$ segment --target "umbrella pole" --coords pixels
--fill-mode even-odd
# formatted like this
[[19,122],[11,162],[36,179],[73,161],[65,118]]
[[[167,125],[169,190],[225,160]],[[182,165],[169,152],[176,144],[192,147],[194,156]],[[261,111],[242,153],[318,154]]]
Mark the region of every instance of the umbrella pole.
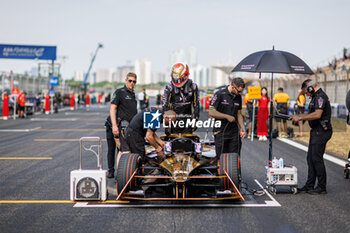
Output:
[[270,167],[273,165],[271,164],[272,158],[272,132],[273,126],[272,128],[273,120],[273,100],[273,73],[271,73],[271,83],[270,100],[270,106],[269,123],[269,131],[270,135],[269,140],[269,153],[268,166]]

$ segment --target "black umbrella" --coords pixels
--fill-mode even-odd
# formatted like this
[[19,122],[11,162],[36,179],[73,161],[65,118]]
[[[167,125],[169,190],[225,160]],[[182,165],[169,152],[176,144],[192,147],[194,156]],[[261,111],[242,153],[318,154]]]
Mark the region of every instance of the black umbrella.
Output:
[[[268,50],[256,52],[251,54],[242,60],[231,72],[244,72],[267,73],[271,73],[271,98],[273,98],[273,73],[298,74],[313,74],[313,72],[310,68],[305,62],[295,55],[291,53],[284,51],[274,50],[274,47],[272,50]],[[269,166],[271,165],[272,155],[272,130],[273,108],[272,103],[270,107],[269,126],[270,135],[269,146]]]

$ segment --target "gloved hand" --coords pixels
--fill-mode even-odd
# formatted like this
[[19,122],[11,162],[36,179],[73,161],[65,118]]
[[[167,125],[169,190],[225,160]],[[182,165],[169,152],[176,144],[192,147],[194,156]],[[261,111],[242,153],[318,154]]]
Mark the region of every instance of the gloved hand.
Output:
[[159,151],[161,152],[157,152],[157,158],[159,164],[160,162],[161,164],[162,160],[163,162],[166,157],[163,151]]

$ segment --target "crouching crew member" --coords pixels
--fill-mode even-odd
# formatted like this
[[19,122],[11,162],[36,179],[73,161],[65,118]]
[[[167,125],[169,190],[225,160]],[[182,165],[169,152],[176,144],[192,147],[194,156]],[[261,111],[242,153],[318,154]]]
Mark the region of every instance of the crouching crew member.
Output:
[[164,147],[164,142],[159,138],[155,132],[158,129],[150,129],[144,128],[144,112],[154,112],[153,117],[160,118],[160,123],[161,125],[164,119],[164,124],[169,124],[170,121],[175,121],[176,117],[176,113],[170,110],[163,113],[156,108],[152,107],[153,108],[147,108],[141,112],[138,113],[131,121],[126,131],[126,137],[127,143],[130,149],[131,153],[136,153],[140,155],[145,162],[145,139],[155,148],[159,158],[160,159],[164,158],[164,153],[162,152]]
[[[177,63],[172,67],[171,74],[172,79],[171,83],[167,85],[164,91],[163,100],[163,111],[172,110],[177,114],[177,120],[186,122],[187,119],[199,119],[199,101],[198,88],[196,84],[189,78],[189,69],[187,65],[181,63]],[[172,133],[191,133],[195,129],[189,128],[183,128],[178,127],[170,129]]]
[[241,114],[242,104],[242,100],[241,93],[245,87],[244,80],[240,78],[236,78],[231,81],[231,84],[224,88],[216,92],[212,99],[209,109],[209,116],[221,121],[221,128],[213,128],[213,133],[215,137],[215,146],[217,158],[220,158],[221,153],[240,153],[241,140],[238,134],[243,138],[245,137],[245,130],[242,113]]
[[[310,194],[326,194],[326,180],[327,182],[326,170],[323,158],[327,142],[328,142],[332,135],[331,114],[331,108],[329,99],[326,93],[320,88],[319,88],[314,80],[308,79],[303,82],[303,83],[301,88],[306,95],[312,97],[309,107],[309,113],[305,114],[293,115],[290,118],[295,122],[304,120],[308,120],[311,129],[310,134],[310,138],[307,155],[308,173],[308,177],[306,183],[302,188],[298,188],[298,192],[306,192]],[[316,177],[318,181],[317,187],[315,188]]]
[[126,152],[130,150],[126,142],[125,132],[124,131],[127,126],[131,120],[137,113],[137,102],[135,97],[134,88],[136,84],[137,77],[135,73],[129,72],[125,80],[125,86],[116,90],[113,95],[110,108],[110,114],[107,119],[105,124],[106,128],[106,134],[108,149],[108,178],[113,178],[115,170],[115,165],[116,143],[120,142],[120,152]]

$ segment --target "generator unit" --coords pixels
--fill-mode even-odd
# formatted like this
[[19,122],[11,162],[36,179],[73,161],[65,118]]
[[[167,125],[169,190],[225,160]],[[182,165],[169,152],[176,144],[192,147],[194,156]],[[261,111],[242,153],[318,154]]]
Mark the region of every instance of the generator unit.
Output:
[[277,190],[276,191],[276,186],[289,186],[294,195],[295,194],[297,193],[298,177],[297,173],[297,169],[295,166],[291,165],[290,166],[276,167],[265,167],[266,171],[266,183],[268,187],[269,192],[273,194],[276,194]]
[[[82,137],[79,141],[80,146],[79,151],[80,168],[78,170],[74,170],[70,172],[70,199],[74,201],[81,201],[98,200],[103,201],[107,199],[107,171],[102,169],[102,145],[100,137]],[[86,152],[90,152],[97,157],[97,169],[82,169],[82,156],[83,150]],[[84,145],[89,141],[89,146]],[[97,144],[91,144],[91,142],[97,142]]]

